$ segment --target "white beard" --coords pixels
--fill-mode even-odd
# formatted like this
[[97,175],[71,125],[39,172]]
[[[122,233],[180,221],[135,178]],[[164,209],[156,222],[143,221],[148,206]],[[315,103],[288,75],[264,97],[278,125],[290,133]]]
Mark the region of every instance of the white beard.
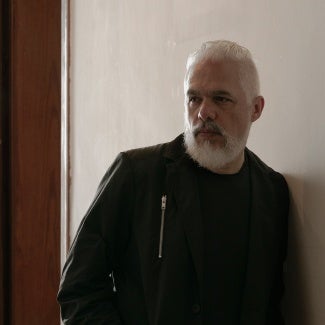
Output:
[[[224,129],[219,126],[214,122],[202,122],[194,127],[190,123],[186,116],[185,123],[184,140],[186,151],[192,159],[198,163],[201,166],[209,170],[214,172],[225,167],[232,162],[242,153],[245,148],[250,128],[248,127],[245,134],[241,138],[237,138],[226,133]],[[204,126],[206,128],[211,128],[218,129],[224,138],[225,139],[225,143],[223,147],[217,148],[213,147],[213,146],[208,139],[201,143],[198,143],[195,135],[198,129]]]

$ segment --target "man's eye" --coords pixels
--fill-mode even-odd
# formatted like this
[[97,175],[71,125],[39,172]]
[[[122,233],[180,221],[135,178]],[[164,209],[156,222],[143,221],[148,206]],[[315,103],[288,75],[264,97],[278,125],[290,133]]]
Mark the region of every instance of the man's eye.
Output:
[[199,101],[199,97],[195,96],[191,96],[190,98],[189,96],[189,103],[197,103]]
[[226,103],[231,101],[229,98],[221,96],[215,96],[214,99],[215,102],[218,103]]

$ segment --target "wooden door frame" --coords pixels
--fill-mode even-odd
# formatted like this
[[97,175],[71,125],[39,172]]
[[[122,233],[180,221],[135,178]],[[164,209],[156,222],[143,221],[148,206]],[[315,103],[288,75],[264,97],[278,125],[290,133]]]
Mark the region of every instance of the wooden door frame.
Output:
[[0,86],[1,84],[0,93],[0,173],[0,247],[0,325],[9,324],[9,313],[7,312],[9,308],[10,292],[9,288],[10,278],[10,274],[9,270],[6,266],[10,263],[9,245],[10,241],[10,234],[9,221],[7,217],[10,209],[9,204],[9,196],[10,184],[9,180],[10,160],[5,158],[10,157],[9,120],[9,59],[10,55],[9,46],[9,24],[10,26],[9,4],[9,0],[0,0],[1,21],[0,28]]
[[61,238],[60,247],[61,269],[64,265],[69,247],[69,234],[70,226],[69,228],[70,204],[70,179],[69,175],[70,167],[70,158],[69,147],[70,149],[69,130],[69,120],[70,116],[69,111],[69,74],[70,58],[69,54],[70,46],[70,0],[61,0],[61,221]]
[[0,57],[1,73],[1,94],[0,125],[1,136],[0,157],[2,161],[0,165],[1,196],[0,205],[1,218],[0,223],[0,296],[2,308],[0,308],[0,325],[50,324],[59,324],[59,308],[56,298],[60,276],[61,260],[60,240],[61,234],[61,183],[62,179],[61,164],[61,25],[61,2],[48,0],[1,0],[1,16],[0,39],[2,50]]

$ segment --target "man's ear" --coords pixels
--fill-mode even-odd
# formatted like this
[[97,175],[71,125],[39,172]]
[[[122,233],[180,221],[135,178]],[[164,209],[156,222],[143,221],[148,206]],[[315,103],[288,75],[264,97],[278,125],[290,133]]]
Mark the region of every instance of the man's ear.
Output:
[[257,120],[261,115],[264,107],[265,101],[263,96],[258,96],[254,98],[253,103],[253,107],[251,117],[251,122],[253,122]]

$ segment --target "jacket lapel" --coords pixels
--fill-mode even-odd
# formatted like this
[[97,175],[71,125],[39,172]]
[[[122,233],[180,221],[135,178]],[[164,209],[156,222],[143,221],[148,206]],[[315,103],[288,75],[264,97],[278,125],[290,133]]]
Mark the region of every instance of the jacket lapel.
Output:
[[266,304],[266,298],[267,287],[270,281],[268,275],[271,268],[270,262],[271,258],[270,254],[274,251],[274,246],[272,249],[272,228],[274,228],[272,220],[272,209],[273,196],[268,179],[264,173],[254,162],[254,158],[248,153],[250,171],[251,191],[251,212],[246,274],[242,302],[241,325],[263,324],[263,320],[259,319],[264,314],[263,310]]
[[[194,266],[197,274],[201,297],[202,295],[203,270],[202,269],[203,265],[202,261],[203,257],[203,237],[202,222],[196,172],[194,174],[192,163],[188,157],[184,152],[182,141],[182,136],[180,143],[180,138],[175,139],[177,146],[173,140],[174,148],[168,152],[169,158],[173,158],[167,165],[167,173],[166,178],[167,186],[174,195],[178,211],[178,215],[181,219],[190,252],[192,256]],[[178,157],[175,156],[175,152],[178,152]]]

